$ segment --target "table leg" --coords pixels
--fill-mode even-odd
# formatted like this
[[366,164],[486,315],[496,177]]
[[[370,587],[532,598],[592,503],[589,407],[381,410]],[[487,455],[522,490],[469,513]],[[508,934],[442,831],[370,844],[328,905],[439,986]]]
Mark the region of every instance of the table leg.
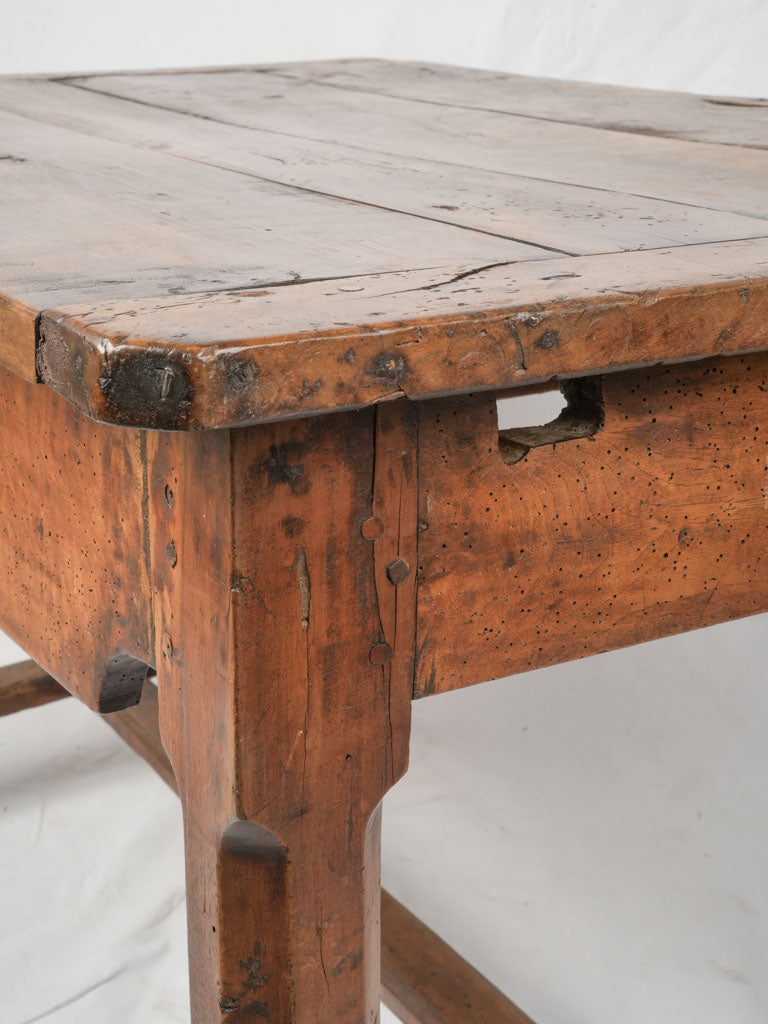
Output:
[[[377,483],[385,456],[376,468],[376,419],[371,411],[198,435],[153,434],[150,443],[150,515],[161,732],[178,781],[185,819],[192,1010],[193,1024],[263,1020],[281,1024],[361,1024],[379,1019],[379,806],[384,793],[406,768],[411,672],[398,671],[413,652],[413,629],[390,632],[390,594],[404,582],[403,606],[410,583],[399,578],[382,593],[380,566],[388,548],[400,550],[396,525],[374,540],[368,527],[383,486],[401,486],[402,460],[391,463],[386,485]],[[386,452],[399,449],[398,430],[388,433]]]

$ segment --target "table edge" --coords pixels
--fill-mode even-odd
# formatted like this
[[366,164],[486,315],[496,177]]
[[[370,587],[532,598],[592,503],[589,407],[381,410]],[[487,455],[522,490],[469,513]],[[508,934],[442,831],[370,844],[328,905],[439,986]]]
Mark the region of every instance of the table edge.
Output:
[[516,304],[467,313],[269,338],[246,339],[206,346],[189,343],[108,336],[71,316],[42,312],[37,333],[35,379],[49,386],[91,419],[124,426],[166,430],[227,428],[362,408],[401,397],[417,400],[488,389],[507,389],[554,379],[613,372],[664,362],[675,362],[768,349],[768,277],[638,294],[614,293],[584,301],[568,299],[541,307]]

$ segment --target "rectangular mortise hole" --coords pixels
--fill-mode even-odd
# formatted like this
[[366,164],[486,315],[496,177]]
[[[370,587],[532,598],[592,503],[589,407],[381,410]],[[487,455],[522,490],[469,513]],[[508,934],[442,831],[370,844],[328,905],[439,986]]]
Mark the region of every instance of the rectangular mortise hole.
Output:
[[512,465],[525,457],[532,448],[594,436],[604,425],[604,407],[601,375],[562,381],[557,389],[498,400],[497,406],[499,419],[499,449],[505,462]]
[[505,397],[497,398],[498,427],[500,431],[544,425],[555,420],[566,407],[566,399],[556,382],[543,388],[532,389],[520,388],[520,394],[506,392]]

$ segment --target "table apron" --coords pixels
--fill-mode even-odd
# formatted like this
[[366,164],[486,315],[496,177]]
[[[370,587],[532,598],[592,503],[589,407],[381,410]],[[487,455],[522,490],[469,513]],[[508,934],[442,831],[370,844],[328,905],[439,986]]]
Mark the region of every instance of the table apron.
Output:
[[[768,522],[768,354],[755,353],[616,373],[602,377],[604,421],[594,434],[538,444],[513,462],[500,439],[494,391],[412,403],[405,400],[383,406],[376,418],[407,424],[416,413],[418,440],[414,445],[418,499],[398,513],[403,545],[417,534],[419,548],[394,568],[418,563],[415,696],[419,697],[767,610],[768,566],[763,552]],[[146,432],[92,422],[48,389],[2,371],[0,469],[0,567],[4,580],[0,627],[73,693],[100,712],[134,704],[154,652],[149,556]],[[387,555],[381,573],[393,572]]]
[[145,464],[146,433],[92,422],[44,385],[29,382],[0,369],[0,573],[3,579],[0,627],[71,692],[97,711],[111,712],[137,703],[153,655],[151,602],[148,565],[148,533]]
[[[759,353],[615,373],[602,378],[603,424],[594,434],[531,447],[523,456],[517,444],[514,465],[499,438],[496,396],[488,392],[423,402],[419,407],[419,554],[416,696],[422,696],[739,617],[768,609],[768,561],[764,555],[768,524],[768,356]],[[530,432],[513,432],[531,442]]]

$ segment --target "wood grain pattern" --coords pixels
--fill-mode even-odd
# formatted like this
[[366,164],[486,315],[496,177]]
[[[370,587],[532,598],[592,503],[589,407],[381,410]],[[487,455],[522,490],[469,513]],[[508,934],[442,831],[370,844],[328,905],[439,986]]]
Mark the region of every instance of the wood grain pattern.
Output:
[[495,71],[423,62],[411,63],[372,59],[337,60],[331,65],[324,61],[265,66],[258,71],[273,80],[278,76],[318,82],[324,85],[471,109],[484,109],[618,131],[703,142],[768,149],[768,102],[764,99],[713,96],[509,74]]
[[390,895],[382,892],[382,998],[386,1005],[406,1024],[532,1024],[530,1018],[423,923]]
[[90,422],[48,388],[28,383],[0,369],[0,505],[5,511],[0,524],[0,576],[2,580],[2,628],[55,678],[93,708],[106,712],[137,703],[152,655],[151,621],[143,491],[143,437],[137,432]]
[[68,692],[32,659],[16,664],[0,667],[0,717],[40,706],[69,696]]
[[[28,303],[54,307],[70,297],[96,302],[106,295],[123,300],[139,296],[256,289],[271,284],[438,266],[464,259],[481,261],[529,259],[551,255],[531,245],[401,213],[285,185],[249,172],[216,166],[216,149],[203,153],[200,159],[178,159],[157,148],[130,146],[0,110],[0,133],[15,159],[0,161],[0,180],[5,201],[0,208],[0,232],[13,243],[2,263],[2,290]],[[753,220],[750,226],[733,225],[739,235],[761,233]],[[81,95],[69,90],[70,104]]]
[[[768,209],[762,184],[768,160],[765,150],[737,145],[727,146],[611,130],[506,113],[487,108],[464,109],[459,105],[435,105],[396,96],[331,87],[318,80],[277,80],[269,74],[237,70],[205,75],[163,74],[115,75],[66,80],[71,84],[144,104],[242,127],[320,141],[327,139],[365,151],[445,162],[457,168],[479,168],[690,203],[761,216]],[[504,77],[495,82],[500,104],[508,90]],[[677,94],[667,94],[670,107],[676,106]],[[402,66],[393,65],[393,77],[396,81]],[[723,111],[712,105],[714,118]],[[756,112],[766,121],[764,109]],[[711,173],[714,165],[721,174]]]
[[[167,164],[192,161],[237,173],[245,189],[248,177],[311,191],[318,202],[320,193],[437,222],[522,241],[535,238],[536,244],[572,254],[627,250],[755,236],[765,233],[765,220],[713,208],[714,196],[708,205],[686,203],[595,185],[584,185],[514,173],[506,166],[492,170],[456,164],[456,145],[440,159],[379,150],[361,148],[369,133],[341,142],[334,131],[311,137],[235,123],[224,114],[223,120],[192,116],[170,107],[143,104],[83,87],[76,91],[60,83],[0,81],[0,106],[17,115],[44,116],[48,122],[69,130],[151,151],[156,161],[160,150]],[[264,91],[264,76],[249,76],[239,90],[241,101],[248,96],[261,109],[274,104],[275,88]],[[84,300],[98,280],[65,281],[59,274],[60,285],[76,286]],[[136,289],[130,280],[113,282],[114,295]],[[739,194],[739,178],[733,167],[731,187]],[[202,77],[198,94],[205,93],[209,77]],[[218,211],[223,223],[229,219],[226,207]],[[252,82],[263,86],[255,96]],[[734,198],[731,190],[723,204]]]
[[[38,370],[44,380],[90,416],[119,424],[177,429],[231,426],[364,406],[399,392],[413,398],[520,382],[516,341],[489,335],[487,317],[539,316],[541,303],[571,302],[570,358],[562,362],[563,346],[549,353],[547,373],[563,374],[653,361],[657,339],[633,329],[651,295],[667,297],[682,285],[689,294],[677,313],[665,312],[665,341],[690,332],[689,310],[704,324],[723,317],[711,288],[759,285],[753,304],[766,292],[768,154],[759,142],[765,115],[761,105],[730,107],[700,98],[563,85],[418,65],[332,62],[286,68],[0,81],[0,117],[7,159],[0,160],[0,181],[11,200],[0,212],[0,229],[15,242],[0,266],[0,361],[33,380],[34,319],[42,313]],[[757,310],[746,325],[721,322],[713,345],[671,343],[673,359],[719,352],[722,332],[731,350],[764,347],[765,316]],[[633,324],[632,359],[598,367],[591,353],[623,326],[612,319],[614,291]],[[391,351],[405,331],[419,350],[404,364]],[[689,114],[691,139],[669,137]],[[562,102],[564,122],[550,116]]]
[[416,642],[417,521],[418,499],[417,417],[415,405],[406,400],[384,403],[375,409],[375,445],[372,516],[360,529],[373,548],[375,589],[382,640],[389,650],[382,668],[388,699],[392,743],[390,753],[393,779],[401,777],[407,769]]
[[[398,397],[417,399],[470,389],[506,388],[563,376],[768,347],[768,239],[579,258],[502,266],[416,273],[301,285],[250,295],[215,294],[195,300],[163,298],[94,308],[85,315],[67,309],[42,317],[40,363],[46,382],[93,418],[172,429],[233,425],[363,406]],[[115,341],[103,340],[107,322]],[[256,323],[261,336],[248,335]]]
[[[372,491],[385,485],[388,476],[374,473],[374,413],[370,411],[235,431],[152,436],[150,486],[161,731],[178,783],[185,815],[192,1006],[194,1024],[246,1021],[257,1017],[300,1024],[352,1024],[376,1018],[379,996],[379,803],[404,767],[410,692],[397,693],[388,667],[401,664],[398,642],[412,654],[413,632],[386,633],[388,617],[379,607],[373,545],[361,528],[373,516]],[[392,504],[380,494],[380,509]]]
[[420,696],[768,610],[766,419],[768,412],[768,357],[754,355],[609,375],[604,378],[605,425],[594,437],[534,448],[523,460],[507,466],[500,450],[494,397],[477,395],[424,403],[420,411],[420,521],[427,527],[419,534],[418,661],[415,693]]
[[0,294],[0,366],[28,381],[34,381],[36,377],[36,364],[35,357],[37,308],[12,299]]

